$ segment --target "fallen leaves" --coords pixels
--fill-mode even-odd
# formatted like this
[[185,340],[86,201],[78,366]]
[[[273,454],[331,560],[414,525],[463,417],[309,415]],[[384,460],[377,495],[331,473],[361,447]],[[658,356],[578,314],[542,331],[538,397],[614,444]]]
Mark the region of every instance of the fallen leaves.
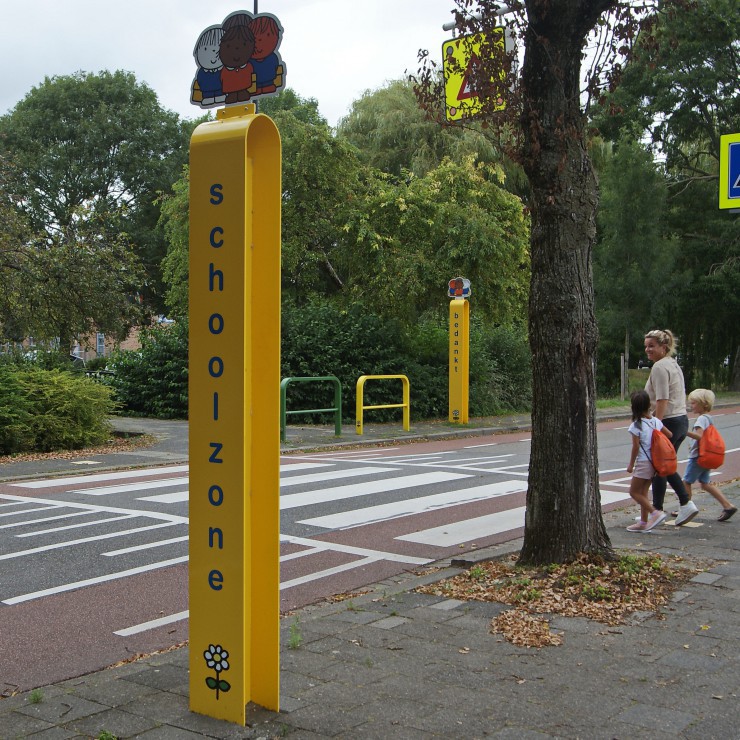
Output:
[[541,567],[517,567],[515,558],[478,563],[463,573],[441,582],[418,588],[419,592],[463,600],[492,601],[511,605],[516,608],[504,612],[491,621],[492,632],[501,634],[512,644],[530,647],[540,647],[563,644],[562,635],[552,632],[546,615],[584,617],[612,626],[624,623],[626,617],[635,611],[651,611],[657,613],[668,601],[674,590],[697,573],[698,569],[688,567],[681,558],[665,559],[658,555],[642,555],[624,554],[612,562],[583,556],[574,563]]
[[495,634],[500,633],[510,642],[516,645],[527,647],[557,646],[563,643],[562,635],[551,632],[548,620],[541,617],[535,617],[519,609],[505,611],[491,621],[491,631]]

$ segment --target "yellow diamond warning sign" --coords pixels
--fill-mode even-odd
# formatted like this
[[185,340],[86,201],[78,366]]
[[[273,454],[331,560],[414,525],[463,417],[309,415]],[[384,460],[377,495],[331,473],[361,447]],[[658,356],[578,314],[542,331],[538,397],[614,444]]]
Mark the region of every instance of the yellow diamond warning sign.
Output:
[[[454,121],[475,116],[480,112],[482,106],[478,93],[475,88],[475,70],[480,58],[481,48],[489,52],[491,44],[486,43],[486,34],[477,33],[448,40],[442,45],[443,59],[443,70],[445,85],[445,112],[447,121]],[[502,56],[505,50],[504,29],[499,27],[494,30],[493,46],[500,48]],[[500,97],[496,102],[496,110],[505,109],[505,101]]]

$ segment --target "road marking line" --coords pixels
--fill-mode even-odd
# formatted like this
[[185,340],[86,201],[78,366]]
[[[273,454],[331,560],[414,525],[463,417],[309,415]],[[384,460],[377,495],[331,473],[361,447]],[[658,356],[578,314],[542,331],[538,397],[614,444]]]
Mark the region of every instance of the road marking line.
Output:
[[75,512],[36,519],[26,520],[23,521],[0,525],[0,529],[10,528],[33,524],[37,524],[55,520],[86,515],[96,512],[86,511],[77,511]]
[[447,482],[454,480],[471,477],[464,474],[454,473],[434,472],[367,482],[363,484],[333,487],[324,489],[281,496],[280,509],[284,510],[345,499],[425,485]]
[[[329,541],[319,540],[288,535],[281,535],[281,542],[287,542],[304,546],[318,550],[341,552],[343,553],[370,557],[377,560],[387,560],[418,565],[422,565],[430,562],[428,559],[398,554],[390,552],[352,546]],[[287,559],[290,556],[282,556]],[[297,555],[302,553],[294,553]]]
[[112,557],[154,548],[184,541],[188,541],[189,537],[187,534],[186,536],[178,537],[134,546],[117,550],[100,553],[104,556]]
[[73,494],[82,494],[92,496],[100,496],[139,491],[144,491],[152,489],[182,485],[187,485],[189,481],[189,476],[147,481],[142,481],[134,483],[103,487],[71,490],[66,493]]
[[397,468],[389,468],[361,467],[359,468],[302,475],[292,476],[281,478],[280,483],[281,488],[297,485],[363,476],[386,472],[397,472]]
[[454,506],[526,491],[526,483],[517,480],[490,484],[410,499],[302,520],[298,523],[329,529],[345,529],[433,511]]
[[16,552],[8,553],[0,555],[0,560],[7,560],[32,555],[38,553],[80,544],[134,534],[146,531],[177,525],[179,522],[165,522],[154,525],[151,525],[132,529],[115,532],[74,540],[60,542]]
[[37,488],[54,487],[75,484],[81,484],[106,481],[165,474],[187,472],[189,465],[179,465],[166,467],[105,473],[90,475],[80,475],[72,477],[40,480],[11,484],[16,487],[29,488]]
[[55,509],[59,509],[59,505],[50,505],[48,506],[42,506],[36,507],[32,509],[28,509],[0,514],[0,518],[16,516],[23,514],[34,513],[40,511]]
[[188,556],[182,556],[171,560],[163,561],[118,572],[70,583],[64,584],[43,590],[5,599],[2,603],[12,605],[81,588],[127,577],[182,563],[188,561]]
[[53,533],[72,529],[76,529],[93,526],[101,524],[135,518],[135,515],[131,514],[127,515],[119,515],[118,516],[70,525],[31,532],[14,535],[18,538],[25,538]]
[[162,626],[185,620],[189,618],[189,610],[146,622],[127,628],[113,632],[116,635],[126,637],[146,631]]
[[297,463],[293,464],[280,464],[280,472],[291,472],[300,470],[321,468],[328,467],[332,467],[333,463]]
[[[524,518],[526,507],[520,507],[486,516],[465,520],[399,536],[394,539],[442,547],[449,547],[468,542],[474,542],[485,537],[524,527]],[[620,492],[601,493],[602,505],[630,500],[629,496]]]
[[481,517],[473,518],[399,536],[394,539],[439,547],[449,547],[468,542],[474,542],[484,537],[524,527],[525,506],[512,509]]
[[189,501],[189,489],[183,490],[167,494],[163,494],[143,497],[137,497],[137,501],[144,501],[156,503],[177,503]]
[[279,585],[281,591],[289,588],[308,583],[346,571],[362,567],[379,561],[379,558],[368,557],[360,560],[313,573],[284,582]]

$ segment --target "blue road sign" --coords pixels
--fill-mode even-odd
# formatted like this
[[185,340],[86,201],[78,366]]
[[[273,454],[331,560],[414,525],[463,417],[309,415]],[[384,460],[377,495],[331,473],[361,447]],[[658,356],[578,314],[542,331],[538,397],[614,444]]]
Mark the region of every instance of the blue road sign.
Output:
[[719,209],[740,209],[740,133],[721,135],[720,140],[720,166],[719,189]]
[[729,145],[728,162],[728,172],[729,176],[728,187],[728,197],[732,199],[740,199],[740,142],[736,142]]

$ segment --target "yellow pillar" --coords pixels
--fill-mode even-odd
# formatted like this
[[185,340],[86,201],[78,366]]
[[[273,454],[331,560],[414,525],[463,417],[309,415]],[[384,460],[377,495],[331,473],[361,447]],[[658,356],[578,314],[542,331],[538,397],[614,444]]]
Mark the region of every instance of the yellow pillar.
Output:
[[199,125],[192,136],[190,151],[190,351],[189,374],[190,529],[190,707],[193,711],[245,725],[245,705],[251,701],[272,710],[279,710],[279,414],[280,346],[280,229],[281,169],[280,138],[275,124],[267,116],[256,114],[253,104],[218,110],[218,120]]
[[450,301],[449,371],[449,421],[455,423],[468,423],[469,371],[469,301],[457,298]]

